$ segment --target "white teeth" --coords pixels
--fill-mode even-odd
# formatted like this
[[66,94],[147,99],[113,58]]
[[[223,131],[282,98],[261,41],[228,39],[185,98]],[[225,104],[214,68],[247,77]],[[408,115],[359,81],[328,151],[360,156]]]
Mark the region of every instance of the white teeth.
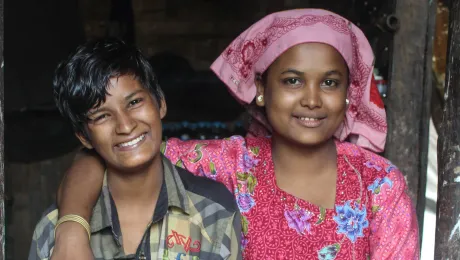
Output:
[[299,118],[300,120],[307,121],[316,121],[320,119],[314,118],[300,117]]
[[145,134],[144,134],[135,139],[128,142],[119,144],[118,146],[122,147],[131,146],[135,145],[136,144],[142,140],[143,138],[144,140]]

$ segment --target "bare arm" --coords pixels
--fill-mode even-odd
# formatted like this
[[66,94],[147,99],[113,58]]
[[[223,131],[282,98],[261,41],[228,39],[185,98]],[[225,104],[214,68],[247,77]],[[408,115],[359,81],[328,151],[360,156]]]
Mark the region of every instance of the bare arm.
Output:
[[[93,151],[82,150],[77,156],[75,161],[67,172],[60,185],[57,198],[59,210],[59,217],[70,214],[75,214],[83,217],[89,222],[92,211],[101,190],[103,180],[104,166],[100,158]],[[56,242],[54,251],[51,259],[62,259],[66,260],[77,259],[92,259],[92,253],[86,232],[83,227],[76,223],[70,222],[66,222],[59,226],[56,232]]]
[[77,214],[89,221],[93,208],[96,203],[101,190],[105,167],[100,157],[95,152],[87,150],[82,150],[66,173],[60,185],[57,198],[60,217],[69,214]]

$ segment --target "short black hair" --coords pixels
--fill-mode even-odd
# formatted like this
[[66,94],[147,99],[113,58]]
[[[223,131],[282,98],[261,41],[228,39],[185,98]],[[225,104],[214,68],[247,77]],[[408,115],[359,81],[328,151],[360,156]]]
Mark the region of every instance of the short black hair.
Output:
[[146,58],[138,48],[127,44],[120,39],[112,38],[103,38],[105,39],[93,40],[79,46],[73,54],[59,64],[55,72],[53,83],[53,92],[55,102],[62,116],[69,120],[73,127],[75,132],[81,134],[89,140],[85,126],[89,119],[87,114],[92,108],[96,108],[105,102],[110,81],[111,78],[127,75],[132,75],[146,89],[155,97],[160,107],[164,96],[151,66]]

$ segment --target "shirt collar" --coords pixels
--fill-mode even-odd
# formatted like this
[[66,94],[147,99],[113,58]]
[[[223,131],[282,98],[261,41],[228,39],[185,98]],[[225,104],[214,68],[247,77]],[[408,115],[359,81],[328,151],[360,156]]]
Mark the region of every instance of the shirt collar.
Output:
[[[163,181],[152,221],[154,223],[162,219],[166,214],[169,208],[173,207],[181,209],[185,214],[189,214],[189,199],[183,183],[176,168],[169,160],[162,156],[163,170]],[[90,224],[91,232],[95,233],[109,227],[114,231],[119,228],[118,216],[111,197],[107,182],[107,170],[104,174],[104,178],[101,192],[95,206],[94,206]],[[115,234],[119,232],[114,232],[115,237],[122,234]]]

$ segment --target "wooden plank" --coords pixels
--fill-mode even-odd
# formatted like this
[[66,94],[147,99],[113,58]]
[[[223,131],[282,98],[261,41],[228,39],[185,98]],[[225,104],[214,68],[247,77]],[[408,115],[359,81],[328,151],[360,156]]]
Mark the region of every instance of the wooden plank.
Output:
[[5,215],[4,176],[4,122],[3,118],[4,108],[4,83],[3,71],[4,65],[3,53],[4,41],[4,1],[0,0],[0,260],[5,259],[5,237],[6,239],[5,230]]
[[435,250],[435,259],[460,259],[460,0],[450,0],[448,54],[446,70],[446,81],[444,95],[444,99],[443,120],[441,126],[438,142],[438,197]]
[[409,194],[417,208],[419,227],[423,227],[423,215],[425,203],[426,173],[426,163],[428,155],[428,135],[430,111],[429,102],[431,98],[431,67],[429,63],[432,58],[431,42],[433,35],[434,20],[433,13],[437,1],[403,0],[396,0],[395,15],[399,19],[400,27],[394,37],[391,49],[391,59],[389,77],[389,93],[385,101],[386,105],[388,122],[388,134],[387,143],[384,155],[400,168],[407,181]]
[[423,76],[422,103],[422,115],[419,122],[420,132],[419,141],[420,139],[421,148],[419,156],[419,174],[418,195],[416,209],[419,225],[419,233],[420,245],[422,245],[423,230],[424,222],[424,216],[426,208],[426,193],[427,177],[428,161],[429,133],[431,113],[431,106],[433,86],[433,72],[432,68],[433,60],[433,47],[435,35],[437,8],[437,0],[433,1],[430,1],[428,8],[426,33],[425,38],[425,63]]

